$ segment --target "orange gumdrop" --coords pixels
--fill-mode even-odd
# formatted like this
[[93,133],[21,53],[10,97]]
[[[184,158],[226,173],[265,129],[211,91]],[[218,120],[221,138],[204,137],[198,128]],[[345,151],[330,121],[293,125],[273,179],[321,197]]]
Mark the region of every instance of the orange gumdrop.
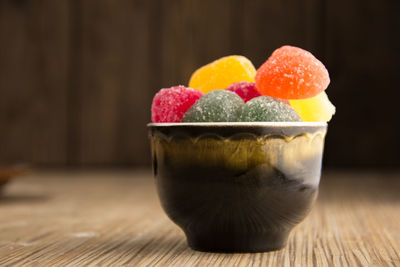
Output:
[[322,63],[309,52],[300,48],[291,46],[285,46],[276,49],[268,59],[257,71],[255,78],[256,85],[258,89],[262,94],[283,99],[301,99],[313,97],[325,90],[330,82],[328,71]]

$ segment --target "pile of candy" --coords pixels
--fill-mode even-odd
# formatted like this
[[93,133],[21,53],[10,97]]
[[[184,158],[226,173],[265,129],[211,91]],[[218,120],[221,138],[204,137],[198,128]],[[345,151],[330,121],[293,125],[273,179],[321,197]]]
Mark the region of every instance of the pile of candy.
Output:
[[262,121],[266,122],[301,121],[329,121],[335,112],[335,108],[329,100],[324,90],[328,87],[330,81],[328,72],[322,63],[309,52],[293,46],[284,46],[276,50],[257,71],[249,60],[242,56],[227,56],[206,65],[195,71],[190,78],[189,87],[177,86],[160,90],[154,97],[152,105],[152,121],[156,123],[179,122],[247,122]]

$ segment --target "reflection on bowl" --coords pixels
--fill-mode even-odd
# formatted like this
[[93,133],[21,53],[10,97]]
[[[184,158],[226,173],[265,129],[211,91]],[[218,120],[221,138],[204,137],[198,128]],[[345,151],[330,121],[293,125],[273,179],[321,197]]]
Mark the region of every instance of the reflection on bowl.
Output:
[[153,165],[160,201],[167,215],[185,232],[189,245],[194,249],[204,251],[249,252],[269,251],[279,249],[285,246],[290,230],[307,215],[317,196],[319,182],[324,141],[327,125],[323,123],[285,123],[200,123],[148,124],[152,148]]

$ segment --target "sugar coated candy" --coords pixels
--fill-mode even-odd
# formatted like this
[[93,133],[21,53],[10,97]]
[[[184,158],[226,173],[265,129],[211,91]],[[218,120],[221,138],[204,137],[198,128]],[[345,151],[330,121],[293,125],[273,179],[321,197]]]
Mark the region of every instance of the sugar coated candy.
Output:
[[197,101],[185,114],[181,122],[233,122],[238,121],[244,104],[243,100],[235,93],[225,90],[213,90],[206,94]]
[[152,113],[152,121],[155,123],[180,122],[184,114],[203,94],[202,92],[195,89],[182,86],[176,86],[174,87],[161,89],[158,93],[154,96],[151,109]]
[[241,81],[242,82],[237,82],[230,85],[226,90],[228,90],[236,93],[246,102],[250,100],[255,97],[261,96],[261,94],[256,87],[255,83],[251,82]]
[[252,99],[245,104],[239,121],[246,122],[280,122],[291,121],[295,122],[298,121],[302,121],[300,117],[292,107],[283,101],[278,99],[267,96],[261,96]]
[[189,83],[189,87],[197,89],[205,93],[215,89],[225,89],[230,85],[235,82],[244,81],[254,82],[256,71],[253,65],[246,57],[234,55],[221,58],[200,68],[193,73],[190,79]]
[[313,97],[325,90],[330,82],[329,74],[324,65],[309,52],[297,47],[289,46],[284,46],[275,50],[265,63],[258,69],[255,79],[256,85],[258,89],[262,94],[278,98],[287,99],[301,99]]
[[330,121],[332,117],[335,113],[335,106],[330,102],[326,93],[322,92],[316,96],[311,98],[295,100],[289,100],[290,105],[293,107],[295,111],[299,114],[303,121],[317,121],[326,122]]

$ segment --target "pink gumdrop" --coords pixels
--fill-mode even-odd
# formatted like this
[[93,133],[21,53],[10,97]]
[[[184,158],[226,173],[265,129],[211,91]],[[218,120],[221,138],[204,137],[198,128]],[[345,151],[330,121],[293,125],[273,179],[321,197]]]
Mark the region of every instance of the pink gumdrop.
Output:
[[237,82],[230,85],[226,90],[228,90],[236,93],[237,94],[246,102],[256,97],[261,96],[261,94],[256,87],[254,82],[251,82],[244,81],[240,82]]
[[195,89],[182,86],[176,86],[169,88],[163,88],[154,96],[151,109],[152,117],[152,122],[157,123],[180,122],[185,112],[204,94],[200,91]]

